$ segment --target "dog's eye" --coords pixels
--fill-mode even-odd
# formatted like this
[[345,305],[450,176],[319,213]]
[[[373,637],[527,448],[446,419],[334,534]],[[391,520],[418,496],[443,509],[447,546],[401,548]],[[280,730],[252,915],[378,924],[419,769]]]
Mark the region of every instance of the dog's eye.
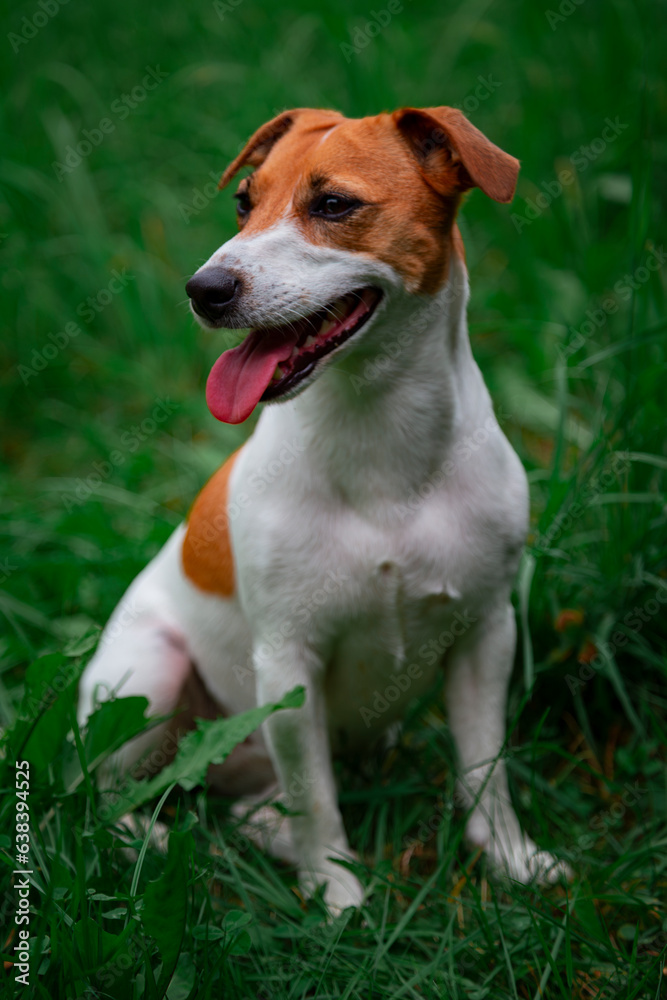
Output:
[[247,191],[239,191],[234,196],[237,201],[237,214],[239,218],[243,218],[250,213],[252,206]]
[[338,219],[347,215],[360,205],[360,201],[339,195],[329,194],[324,194],[317,197],[311,207],[311,214],[325,218],[332,219]]

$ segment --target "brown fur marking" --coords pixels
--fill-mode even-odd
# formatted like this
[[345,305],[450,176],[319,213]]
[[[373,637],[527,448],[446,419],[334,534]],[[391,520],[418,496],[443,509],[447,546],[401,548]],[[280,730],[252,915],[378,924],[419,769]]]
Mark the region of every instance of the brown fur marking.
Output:
[[[284,113],[258,130],[222,177],[226,184],[243,164],[256,166],[251,185],[245,178],[241,183],[250,197],[252,210],[241,226],[243,234],[256,235],[284,217],[292,220],[312,243],[370,255],[386,262],[401,274],[410,292],[433,295],[446,280],[451,251],[460,253],[460,234],[453,226],[462,191],[476,185],[498,201],[511,199],[519,163],[490,142],[456,108],[409,109],[362,119],[348,119],[333,111],[302,109]],[[330,221],[309,214],[314,197],[323,190],[360,199],[364,204],[344,219]]]
[[182,563],[185,574],[199,589],[226,597],[232,596],[235,588],[234,565],[227,510],[229,477],[239,452],[237,451],[217,470],[198,495],[191,509],[182,548]]

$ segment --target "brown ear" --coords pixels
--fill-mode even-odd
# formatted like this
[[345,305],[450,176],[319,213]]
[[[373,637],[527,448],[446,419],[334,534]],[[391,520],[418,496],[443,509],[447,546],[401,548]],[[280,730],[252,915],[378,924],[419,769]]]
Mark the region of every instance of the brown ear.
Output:
[[394,112],[391,118],[419,161],[425,178],[440,194],[451,193],[452,189],[460,191],[476,186],[495,201],[509,203],[514,195],[520,162],[492,143],[457,109],[446,107],[420,109],[406,108]]
[[224,188],[242,167],[247,165],[257,167],[263,163],[273,146],[292,126],[297,117],[301,114],[303,109],[295,109],[284,112],[262,125],[248,141],[241,152],[225,170],[218,184],[219,189]]

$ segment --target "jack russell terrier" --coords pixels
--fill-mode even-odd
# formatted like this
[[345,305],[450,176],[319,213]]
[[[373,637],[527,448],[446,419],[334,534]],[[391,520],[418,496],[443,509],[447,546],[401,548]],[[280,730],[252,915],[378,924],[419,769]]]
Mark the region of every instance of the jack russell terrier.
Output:
[[[301,109],[284,112],[260,128],[221,177],[222,188],[246,165],[254,168],[236,190],[239,233],[215,251],[185,286],[196,318],[207,329],[251,328],[243,343],[218,357],[207,382],[207,404],[217,420],[244,422],[260,402],[269,402],[249,440],[215,473],[195,501],[188,518],[126,592],[81,680],[79,721],[83,725],[101,697],[144,694],[152,714],[231,715],[280,698],[297,684],[307,689],[304,707],[278,712],[209,774],[212,785],[231,795],[261,796],[277,781],[291,802],[288,836],[305,892],[324,882],[324,898],[333,911],[362,903],[362,886],[350,868],[337,862],[352,857],[338,805],[331,753],[368,748],[403,714],[409,700],[427,691],[442,670],[449,721],[459,755],[469,843],[484,848],[492,865],[518,881],[555,881],[569,870],[524,835],[511,804],[503,759],[506,693],[515,651],[515,618],[510,595],[528,525],[528,489],[522,464],[497,424],[487,389],[471,352],[465,319],[469,285],[456,215],[463,192],[476,186],[498,203],[512,200],[520,163],[488,140],[456,109],[438,106],[350,120],[336,111]],[[166,722],[119,750],[114,764],[127,770],[164,734]]]

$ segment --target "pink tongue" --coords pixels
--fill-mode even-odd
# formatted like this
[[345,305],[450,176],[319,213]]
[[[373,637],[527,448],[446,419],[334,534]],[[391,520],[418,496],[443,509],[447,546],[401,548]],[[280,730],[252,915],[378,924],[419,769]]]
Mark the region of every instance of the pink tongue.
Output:
[[208,377],[206,389],[207,404],[214,417],[225,423],[236,424],[244,421],[253,411],[271,380],[277,365],[290,357],[300,331],[283,327],[270,331],[252,331],[241,345],[222,354],[215,363]]

